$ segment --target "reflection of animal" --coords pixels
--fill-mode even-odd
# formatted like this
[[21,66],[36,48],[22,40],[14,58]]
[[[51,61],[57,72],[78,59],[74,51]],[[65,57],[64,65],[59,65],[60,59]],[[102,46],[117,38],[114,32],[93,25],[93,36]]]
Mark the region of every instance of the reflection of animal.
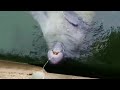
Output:
[[88,31],[89,30],[92,19],[92,18],[94,14],[91,10],[91,12],[75,11],[32,11],[30,12],[34,19],[38,22],[41,27],[44,37],[48,45],[49,49],[48,54],[48,58],[51,62],[55,64],[62,60],[65,57],[75,58],[79,58],[80,56],[82,46],[84,47],[86,46],[81,44],[84,42],[84,41]]

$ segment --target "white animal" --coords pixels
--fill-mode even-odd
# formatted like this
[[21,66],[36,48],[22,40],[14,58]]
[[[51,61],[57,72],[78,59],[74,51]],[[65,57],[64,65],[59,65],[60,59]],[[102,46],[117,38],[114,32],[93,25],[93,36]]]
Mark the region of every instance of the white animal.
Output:
[[89,31],[93,16],[94,16],[94,12],[90,11],[32,11],[30,12],[33,17],[39,24],[41,28],[45,39],[49,48],[48,55],[48,59],[54,64],[55,64],[59,63],[62,59],[67,57],[68,58],[79,58],[80,56],[81,50],[82,52],[81,47],[83,50],[86,46],[87,49],[87,46],[83,45],[83,43],[85,40],[86,36]]

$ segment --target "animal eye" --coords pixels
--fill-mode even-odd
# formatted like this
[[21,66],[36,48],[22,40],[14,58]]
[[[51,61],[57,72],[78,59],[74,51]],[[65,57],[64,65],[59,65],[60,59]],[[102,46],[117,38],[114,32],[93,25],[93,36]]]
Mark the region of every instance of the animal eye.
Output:
[[70,23],[75,26],[78,26],[79,22],[79,19],[76,13],[72,11],[64,11],[63,14],[64,12],[64,16],[66,20]]

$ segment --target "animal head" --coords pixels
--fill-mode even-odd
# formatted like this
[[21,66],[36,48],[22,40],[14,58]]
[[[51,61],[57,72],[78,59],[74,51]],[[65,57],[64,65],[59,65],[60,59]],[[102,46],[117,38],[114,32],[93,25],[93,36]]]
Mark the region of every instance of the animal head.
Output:
[[[82,13],[79,11],[47,11],[34,11],[33,10],[32,15],[34,18],[39,24],[42,30],[43,34],[43,35],[47,43],[49,49],[48,54],[48,58],[53,64],[57,64],[58,63],[65,57],[79,57],[80,55],[79,48],[81,44],[84,40],[87,30],[91,21],[90,22],[91,17],[90,19],[84,19],[88,17],[85,17],[86,14],[82,14],[86,12],[82,12]],[[53,43],[56,41],[57,41],[57,43]],[[88,13],[87,11],[86,13]],[[92,15],[91,16],[92,18]]]

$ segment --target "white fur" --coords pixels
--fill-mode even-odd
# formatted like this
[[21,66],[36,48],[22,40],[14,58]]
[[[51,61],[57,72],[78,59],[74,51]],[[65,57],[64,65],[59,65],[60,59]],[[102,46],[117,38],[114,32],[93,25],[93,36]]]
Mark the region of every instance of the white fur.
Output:
[[[45,11],[38,11],[40,12],[32,11],[32,14],[34,18],[39,24],[41,26],[44,37],[48,45],[49,49],[52,49],[53,46],[55,41],[62,42],[64,45],[65,53],[66,57],[78,57],[80,56],[79,51],[80,44],[84,41],[85,35],[84,30],[80,30],[79,28],[74,27],[69,23],[65,20],[63,13],[63,11],[46,11],[47,15],[45,17],[44,12]],[[94,12],[90,11],[75,11],[77,14],[83,18],[83,20],[89,23],[93,22],[92,21],[93,16],[94,18]],[[51,52],[50,54],[52,54]]]

